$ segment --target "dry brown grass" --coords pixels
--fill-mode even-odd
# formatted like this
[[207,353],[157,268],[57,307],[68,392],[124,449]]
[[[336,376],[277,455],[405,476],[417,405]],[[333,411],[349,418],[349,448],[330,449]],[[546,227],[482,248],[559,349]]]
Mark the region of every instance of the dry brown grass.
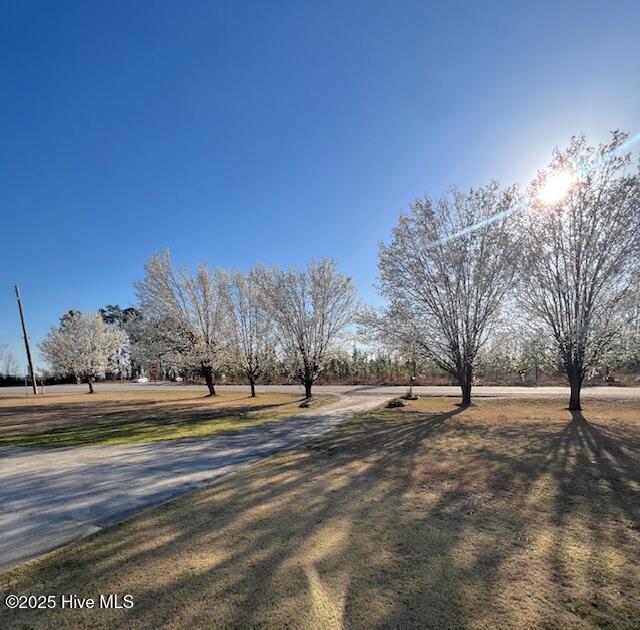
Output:
[[[0,446],[78,446],[94,444],[116,444],[190,438],[214,435],[222,432],[247,428],[304,412],[297,406],[304,398],[292,394],[276,393],[262,393],[252,399],[247,392],[223,392],[214,397],[209,397],[201,393],[187,390],[165,391],[156,390],[139,392],[111,392],[55,394],[31,398],[16,396],[0,397]],[[332,397],[324,397],[317,400],[320,405]]]
[[1,593],[74,593],[82,597],[111,592],[134,594],[135,606],[131,611],[0,611],[0,626],[71,627],[225,627],[368,628],[372,627],[495,628],[638,628],[640,616],[640,416],[638,403],[592,403],[581,415],[562,410],[559,401],[482,400],[470,409],[459,409],[451,399],[422,399],[403,409],[383,410],[361,416],[310,444],[279,455],[32,564],[0,577]]

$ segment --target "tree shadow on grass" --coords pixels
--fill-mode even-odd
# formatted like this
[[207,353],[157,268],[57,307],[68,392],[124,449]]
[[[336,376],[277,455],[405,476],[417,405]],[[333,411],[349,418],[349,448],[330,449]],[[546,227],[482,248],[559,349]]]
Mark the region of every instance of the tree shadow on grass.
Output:
[[[214,400],[200,397],[170,401],[97,401],[93,403],[58,403],[42,408],[20,407],[0,410],[5,413],[5,428],[0,430],[0,445],[63,446],[78,446],[111,441],[115,439],[125,442],[138,436],[143,440],[145,435],[171,436],[176,431],[193,429],[204,423],[230,421],[238,429],[254,424],[272,412],[275,420],[282,413],[280,408],[292,407],[291,413],[298,413],[293,408],[302,398],[280,402],[260,403],[248,396]],[[237,405],[238,400],[251,400],[255,404]],[[187,404],[196,400],[201,402],[194,404]],[[0,427],[3,420],[0,413]]]
[[[55,591],[84,593],[91,589],[133,592],[137,606],[126,612],[102,612],[104,624],[113,627],[140,625],[374,627],[464,627],[472,624],[493,627],[604,625],[631,627],[640,610],[632,567],[639,558],[633,539],[638,526],[640,464],[635,454],[640,434],[637,424],[616,433],[575,413],[567,423],[532,420],[500,423],[474,420],[473,410],[456,408],[438,414],[377,412],[361,417],[322,438],[138,518],[19,574],[11,586],[15,590],[46,582]],[[23,611],[22,623],[45,620],[37,611]],[[77,623],[92,620],[91,612],[81,612]],[[617,600],[609,591],[614,587],[626,594]],[[54,610],[46,620],[52,624],[60,613]]]

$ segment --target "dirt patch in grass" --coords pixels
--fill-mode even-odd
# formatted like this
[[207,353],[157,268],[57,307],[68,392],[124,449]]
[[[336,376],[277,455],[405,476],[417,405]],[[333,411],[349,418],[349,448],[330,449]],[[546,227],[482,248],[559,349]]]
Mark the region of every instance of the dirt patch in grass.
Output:
[[637,628],[640,611],[640,408],[636,402],[593,403],[581,414],[566,412],[558,401],[482,400],[469,409],[457,408],[453,400],[441,398],[410,402],[406,408],[381,410],[358,417],[316,441],[277,456],[50,556],[0,577],[0,593],[73,593],[83,597],[106,593],[132,594],[136,603],[132,610],[0,611],[1,627],[178,627],[369,628],[373,627],[490,628]]
[[[239,430],[305,412],[298,407],[303,398],[292,394],[276,393],[264,393],[253,398],[243,392],[223,392],[212,398],[192,391],[152,391],[148,392],[100,392],[93,394],[56,394],[26,399],[22,397],[0,397],[0,446],[81,446],[95,444],[118,444],[191,438],[209,436],[228,431]],[[316,407],[334,398],[319,397]]]

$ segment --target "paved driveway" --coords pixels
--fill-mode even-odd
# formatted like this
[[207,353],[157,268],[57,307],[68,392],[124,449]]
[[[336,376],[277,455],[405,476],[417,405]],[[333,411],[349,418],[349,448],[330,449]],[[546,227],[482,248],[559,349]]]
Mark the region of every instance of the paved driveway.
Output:
[[207,484],[216,478],[324,433],[353,414],[382,404],[385,399],[378,396],[349,395],[317,410],[285,420],[211,438],[129,445],[44,449],[0,448],[0,572],[54,549],[172,497]]

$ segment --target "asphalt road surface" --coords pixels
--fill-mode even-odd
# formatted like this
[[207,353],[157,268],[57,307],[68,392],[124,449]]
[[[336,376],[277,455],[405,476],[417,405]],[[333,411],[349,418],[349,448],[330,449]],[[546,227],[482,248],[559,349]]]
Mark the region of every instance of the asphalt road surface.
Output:
[[[530,386],[475,386],[473,390],[472,396],[483,397],[498,397],[549,398],[569,396],[569,388],[565,386],[536,387]],[[408,390],[407,386],[343,385],[336,386],[316,385],[312,390],[317,394],[324,394],[391,397],[403,394]],[[144,384],[106,382],[95,384],[95,391],[142,391],[152,389],[165,390],[184,389],[206,391],[206,386],[172,383]],[[640,387],[597,386],[583,388],[582,398],[629,398],[640,399]],[[460,388],[456,386],[416,386],[413,391],[418,395],[429,396],[460,396]],[[297,385],[268,385],[255,387],[258,392],[272,391],[304,394],[304,387]],[[58,385],[46,387],[46,393],[87,392],[87,385]],[[22,387],[1,387],[0,396],[32,395],[29,391]],[[238,385],[218,385],[217,391],[231,391],[248,390],[248,386]]]
[[0,447],[0,572],[41,555],[175,496],[204,485],[221,476],[322,434],[357,412],[364,411],[385,402],[380,396],[340,396],[337,401],[295,417],[240,431],[207,438],[128,445],[66,448],[22,448]]

